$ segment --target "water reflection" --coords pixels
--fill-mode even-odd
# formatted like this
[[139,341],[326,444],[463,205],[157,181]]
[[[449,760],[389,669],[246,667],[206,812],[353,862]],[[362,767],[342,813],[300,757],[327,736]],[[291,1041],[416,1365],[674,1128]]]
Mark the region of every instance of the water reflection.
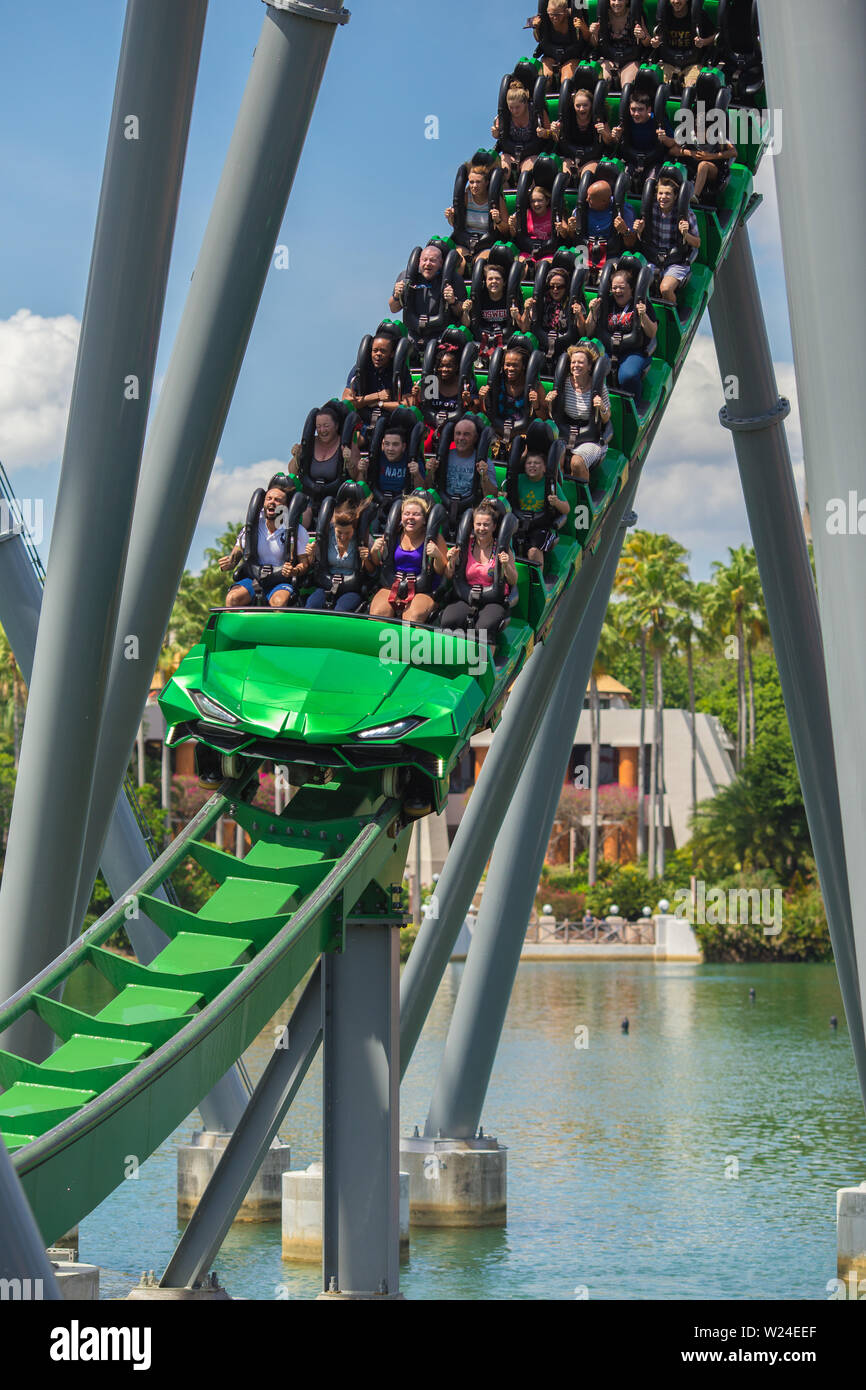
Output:
[[[537,963],[520,966],[485,1110],[484,1127],[508,1145],[508,1229],[440,1232],[413,1229],[411,1259],[401,1273],[403,1290],[414,1299],[573,1299],[583,1285],[593,1298],[822,1298],[835,1269],[835,1189],[863,1180],[866,1128],[833,967],[793,965],[741,967],[633,962]],[[117,1272],[103,1279],[104,1291],[128,1288],[143,1268],[163,1268],[178,1236],[175,1209],[175,1147],[194,1127],[191,1120],[142,1167],[140,1181],[127,1183],[81,1224],[81,1256]],[[255,1299],[310,1298],[320,1289],[319,1269],[282,1263],[277,1227],[233,1227],[217,1265],[232,1294]],[[402,1089],[403,1133],[423,1124],[463,966],[448,969],[426,1030]],[[302,1167],[320,1156],[321,1062],[316,1060],[281,1133],[292,1148],[292,1167]],[[267,1028],[246,1055],[251,1073],[258,1077],[271,1055],[275,1027]],[[577,1025],[587,1028],[585,1049],[574,1047]],[[292,1010],[289,1004],[275,1021],[281,1028]],[[840,1017],[838,1034],[829,1029],[830,1014]],[[619,1029],[624,1014],[631,1020],[628,1036]]]

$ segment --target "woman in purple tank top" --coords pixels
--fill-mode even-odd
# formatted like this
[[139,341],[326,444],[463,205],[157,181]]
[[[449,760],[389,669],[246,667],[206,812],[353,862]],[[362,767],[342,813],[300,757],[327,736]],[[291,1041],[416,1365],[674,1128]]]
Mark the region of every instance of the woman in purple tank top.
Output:
[[[434,606],[433,593],[445,571],[447,546],[441,536],[424,544],[430,503],[426,497],[412,495],[403,502],[401,517],[402,530],[391,561],[387,566],[388,578],[393,570],[393,579],[389,586],[380,588],[370,602],[370,616],[380,618],[401,618],[406,621],[425,622]],[[368,566],[372,571],[385,565],[386,539],[380,535],[371,545]],[[432,562],[433,576],[429,592],[419,591],[426,553]]]

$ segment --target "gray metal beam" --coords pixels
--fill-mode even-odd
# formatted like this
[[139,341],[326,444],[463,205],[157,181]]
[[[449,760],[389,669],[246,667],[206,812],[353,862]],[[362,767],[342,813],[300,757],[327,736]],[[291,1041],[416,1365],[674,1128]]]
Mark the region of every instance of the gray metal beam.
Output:
[[[12,530],[0,536],[0,620],[26,684],[30,686],[43,593],[41,584],[22,535]],[[122,789],[116,802],[100,866],[114,900],[119,901],[131,885],[146,873],[153,861],[125,794]],[[199,1108],[206,1129],[226,1133],[234,1128],[246,1108],[248,1090],[237,1068],[233,1068],[200,1103]],[[127,920],[126,929],[139,961],[146,966],[169,943],[166,935],[143,914]],[[159,886],[155,895],[167,900],[165,889]]]
[[[595,554],[586,556],[580,573],[563,596],[550,635],[535,651],[514,685],[449,853],[432,900],[434,909],[423,921],[402,976],[401,987],[401,1073],[407,1068],[485,866],[492,852],[501,820],[512,797],[548,703],[579,626],[582,613],[604,570],[605,548],[599,547]],[[611,507],[617,526],[630,507],[635,485],[632,481]]]
[[727,259],[717,272],[710,313],[722,381],[737,380],[739,394],[722,410],[722,423],[731,430],[761,579],[815,857],[825,902],[834,954],[863,1097],[866,1104],[866,1049],[846,857],[818,602],[806,543],[784,426],[787,403],[779,399],[747,229],[739,228]]
[[387,921],[356,924],[348,919],[344,953],[324,956],[322,973],[323,1071],[323,1285],[325,1292],[357,1297],[399,1296],[399,929]]
[[617,542],[609,547],[600,576],[584,612],[496,841],[481,905],[453,1011],[425,1128],[425,1136],[467,1140],[476,1136],[519,962],[530,914],[571,755],[574,730],[583,702],[610,596],[626,530],[625,522],[617,529]]
[[42,1238],[6,1148],[0,1141],[0,1262],[0,1280],[20,1281],[22,1287],[13,1287],[2,1297],[59,1301],[61,1297]]
[[[337,0],[322,0],[321,5],[299,5],[285,11],[268,9],[146,446],[112,656],[107,718],[102,725],[75,923],[76,930],[89,898],[110,814],[130,753],[213,466],[213,462],[268,272],[338,20],[346,17]],[[124,646],[130,634],[138,641],[138,660],[128,660]]]
[[[863,57],[866,47],[866,6],[856,0],[824,0],[817,25],[811,0],[761,0],[760,11],[767,88],[778,126],[784,113],[783,138],[774,158],[786,286],[795,361],[830,708],[862,1008],[866,1016],[866,734],[863,717],[863,693],[866,688],[866,646],[861,639],[859,623],[866,582],[866,506],[863,465],[864,376],[859,292],[852,293],[850,257],[828,244],[825,208],[832,205],[834,225],[854,231],[866,225],[866,186],[858,153]],[[831,118],[814,120],[813,111],[833,113]],[[827,139],[827,120],[832,118],[833,138]],[[808,89],[809,102],[799,99]]]
[[[45,593],[0,896],[4,948],[0,960],[0,999],[10,996],[65,946],[76,897],[119,599],[118,578],[123,572],[149,402],[207,0],[177,6],[173,0],[128,0],[61,473]],[[29,1016],[12,1030],[17,1051],[43,1051],[45,1039]],[[46,846],[50,846],[51,873],[45,873]],[[109,813],[118,791],[111,787]]]
[[244,1115],[237,1126],[164,1273],[160,1286],[174,1288],[193,1287],[211,1268],[235,1216],[272,1143],[318,1049],[322,1036],[321,1006],[322,1002],[321,969],[317,964],[284,1031],[285,1047],[281,1040],[253,1092]]

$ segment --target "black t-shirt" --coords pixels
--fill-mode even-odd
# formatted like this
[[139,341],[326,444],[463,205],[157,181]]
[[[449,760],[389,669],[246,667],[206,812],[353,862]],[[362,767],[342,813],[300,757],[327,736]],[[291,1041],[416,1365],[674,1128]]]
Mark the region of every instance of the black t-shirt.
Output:
[[[415,280],[410,280],[407,269],[397,278],[405,284],[403,300],[405,304],[410,304],[413,311],[419,317],[434,318],[439,314],[444,290],[443,271],[439,272],[432,281],[426,281],[419,271]],[[465,285],[458,278],[453,284],[456,302],[460,304],[466,297]]]
[[680,20],[672,16],[668,29],[666,39],[666,44],[672,51],[687,53],[694,50],[696,35],[704,38],[714,33],[712,22],[706,14],[701,14],[697,27],[693,26],[690,12]]

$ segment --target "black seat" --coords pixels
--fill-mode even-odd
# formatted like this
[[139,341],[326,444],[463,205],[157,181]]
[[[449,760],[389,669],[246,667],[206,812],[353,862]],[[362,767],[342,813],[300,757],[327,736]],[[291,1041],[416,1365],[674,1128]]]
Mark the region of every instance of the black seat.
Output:
[[[612,420],[604,424],[593,414],[593,418],[584,425],[577,424],[568,417],[565,410],[565,389],[570,377],[571,357],[565,353],[556,364],[554,383],[556,396],[551,413],[563,441],[569,449],[574,449],[587,440],[599,444],[610,444],[614,434]],[[612,368],[611,359],[603,352],[596,361],[592,376],[591,389],[592,398],[602,394]]]
[[[504,172],[494,152],[487,150],[478,150],[467,163],[460,165],[455,180],[453,198],[454,219],[453,226],[453,237],[458,246],[468,247],[471,238],[466,223],[467,193],[468,179],[471,165],[484,163],[489,168],[489,205],[491,209],[497,207],[501,198],[504,179]],[[472,247],[473,256],[491,247],[506,229],[497,227],[488,214],[488,231]]]
[[578,160],[583,163],[600,158],[604,148],[600,139],[595,136],[591,148],[579,143],[573,105],[575,95],[582,90],[592,94],[592,125],[607,120],[606,101],[610,85],[603,75],[599,63],[584,63],[578,67],[573,78],[566,79],[561,85],[557,118],[560,128],[556,151],[563,157]]
[[556,428],[551,422],[535,420],[529,426],[524,437],[514,438],[510,449],[505,480],[505,495],[517,524],[514,542],[515,554],[524,559],[528,545],[528,536],[531,529],[542,529],[552,533],[564,525],[566,516],[547,505],[542,512],[526,512],[521,509],[518,481],[521,474],[525,455],[536,452],[546,458],[545,495],[555,493],[562,476],[562,465],[566,450],[565,443],[558,437]]
[[719,0],[717,24],[719,57],[736,103],[749,104],[764,88],[764,77],[757,0]]
[[[558,250],[550,261],[542,261],[537,268],[532,297],[534,304],[529,331],[536,337],[549,363],[555,362],[580,335],[573,310],[575,303],[583,308],[582,291],[587,278],[587,268],[580,263],[580,255],[576,249],[564,248]],[[569,277],[569,285],[563,305],[567,316],[566,325],[554,334],[544,328],[544,313],[548,281],[553,270],[561,270]]]
[[[565,220],[565,194],[569,179],[558,156],[542,155],[536,161],[532,169],[521,173],[518,181],[515,206],[516,228],[513,240],[522,253],[532,255],[537,259],[552,254],[562,243],[556,231],[556,221]],[[552,214],[551,237],[538,248],[533,249],[533,242],[528,231],[527,217],[531,192],[534,186],[542,187],[549,195]]]

